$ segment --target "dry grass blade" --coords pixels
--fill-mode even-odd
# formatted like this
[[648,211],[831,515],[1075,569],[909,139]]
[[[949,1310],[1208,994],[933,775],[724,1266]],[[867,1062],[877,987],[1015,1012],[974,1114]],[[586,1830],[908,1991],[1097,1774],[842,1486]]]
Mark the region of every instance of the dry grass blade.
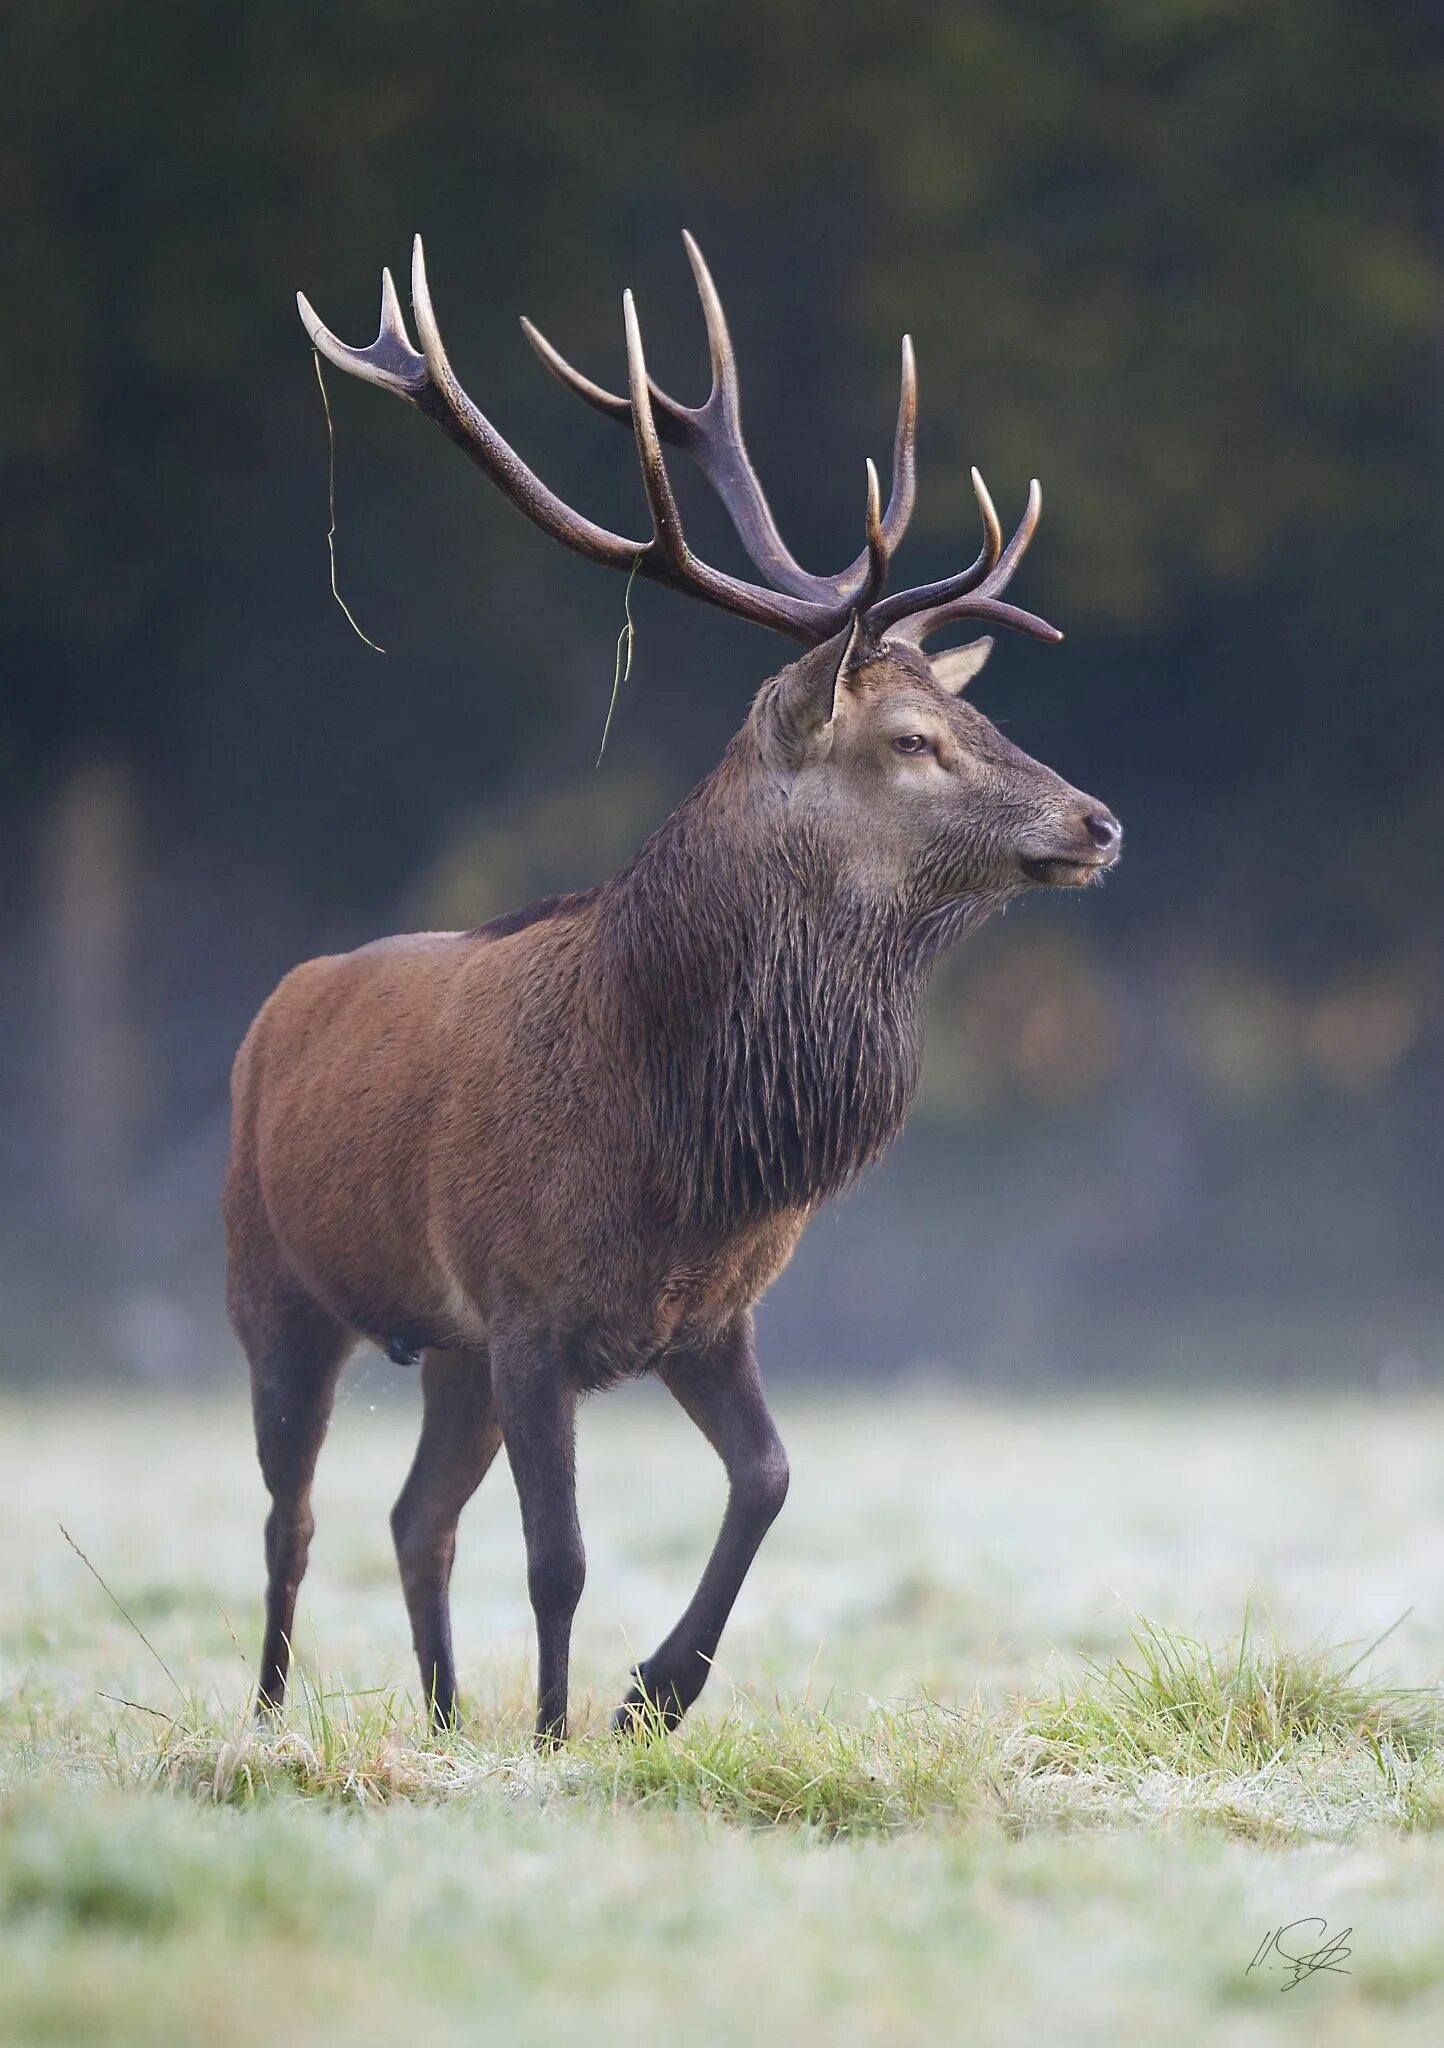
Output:
[[358,638],[374,651],[383,654],[386,650],[368,636],[360,626],[339,590],[337,579],[336,540],[337,527],[336,510],[335,453],[334,425],[319,352],[313,350],[315,372],[322,397],[328,436],[328,498],[329,520],[327,539],[330,568],[330,585],[333,597]]

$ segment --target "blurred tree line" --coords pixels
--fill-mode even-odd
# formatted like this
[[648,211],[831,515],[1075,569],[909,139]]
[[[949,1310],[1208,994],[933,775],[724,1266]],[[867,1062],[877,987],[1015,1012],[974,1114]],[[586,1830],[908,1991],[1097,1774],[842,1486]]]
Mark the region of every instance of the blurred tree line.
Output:
[[[978,695],[1022,743],[1121,811],[1132,857],[1106,902],[1030,910],[950,968],[940,990],[922,1129],[907,1164],[832,1227],[871,1300],[947,1213],[997,1280],[976,1330],[953,1300],[898,1340],[904,1350],[949,1349],[956,1330],[1021,1357],[1043,1300],[1076,1301],[1083,1267],[1130,1301],[1328,1295],[1322,1274],[1413,1328],[1433,1314],[1431,1209],[1444,1185],[1426,1130],[1444,1092],[1435,865],[1444,836],[1444,720],[1434,651],[1440,534],[1444,42],[1435,5],[1139,0],[701,6],[696,0],[493,0],[492,6],[13,0],[1,23],[0,238],[14,265],[0,345],[0,793],[13,826],[1,931],[0,1108],[13,1170],[0,1217],[0,1278],[14,1294],[78,1240],[154,1337],[209,1210],[228,1056],[253,1006],[293,957],[404,922],[461,922],[612,866],[715,755],[781,649],[750,630],[639,587],[636,660],[602,769],[593,769],[622,611],[619,581],[546,545],[408,410],[333,375],[340,586],[384,657],[351,634],[328,592],[326,423],[291,295],[299,284],[345,339],[370,340],[381,262],[402,274],[418,227],[453,360],[479,403],[559,491],[609,525],[645,530],[632,450],[549,381],[515,329],[521,311],[601,382],[622,383],[621,287],[636,288],[655,374],[684,398],[705,390],[705,349],[676,231],[691,226],[718,275],[740,350],[749,441],[795,551],[821,568],[850,559],[861,538],[863,455],[889,449],[898,334],[913,331],[921,371],[921,480],[908,580],[947,571],[974,552],[967,464],[980,462],[1007,520],[1038,473],[1049,509],[1019,589],[1070,632],[1064,650],[1001,647]],[[1052,1237],[1047,1192],[1075,1167],[1088,1117],[1109,1227],[1071,1193]],[[732,538],[678,465],[684,504],[702,549],[733,566]],[[951,1137],[965,1125],[983,1169],[962,1195]],[[803,1275],[797,1336],[819,1300]]]

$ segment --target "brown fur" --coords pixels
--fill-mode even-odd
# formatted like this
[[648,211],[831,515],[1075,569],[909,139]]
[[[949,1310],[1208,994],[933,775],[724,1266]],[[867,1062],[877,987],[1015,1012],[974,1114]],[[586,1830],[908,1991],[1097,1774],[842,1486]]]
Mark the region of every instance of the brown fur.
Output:
[[[427,1432],[396,1530],[424,1680],[440,1715],[456,1708],[445,1594],[457,1513],[503,1437],[517,1469],[536,1424],[535,1516],[518,1468],[544,1662],[540,1728],[555,1733],[565,1717],[565,1636],[582,1571],[570,1500],[570,1414],[575,1395],[656,1368],[728,1459],[738,1521],[672,1643],[649,1662],[628,1705],[648,1695],[673,1719],[698,1691],[726,1611],[786,1481],[750,1354],[750,1307],[786,1264],[814,1208],[876,1158],[901,1128],[917,1086],[926,982],[938,951],[1033,881],[1091,881],[1117,853],[1112,819],[940,688],[921,652],[836,639],[808,653],[765,686],[722,762],[611,882],[470,931],[394,938],[296,968],[264,1006],[236,1059],[232,1158],[226,1194],[232,1317],[252,1360],[261,1459],[276,1503],[268,1535],[271,1581],[262,1699],[280,1700],[294,1597],[310,1535],[309,1484],[337,1371],[356,1337],[427,1354]],[[915,734],[929,751],[905,757],[895,743]]]

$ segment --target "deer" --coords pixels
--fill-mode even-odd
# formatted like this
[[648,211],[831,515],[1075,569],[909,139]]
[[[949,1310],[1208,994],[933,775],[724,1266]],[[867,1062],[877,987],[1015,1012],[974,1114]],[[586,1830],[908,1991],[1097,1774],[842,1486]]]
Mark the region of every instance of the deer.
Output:
[[[855,1182],[901,1132],[918,1086],[928,979],[941,954],[1021,894],[1096,884],[1119,860],[1123,831],[1110,809],[1025,754],[961,695],[992,649],[990,634],[930,655],[924,643],[963,620],[1060,641],[1058,629],[1003,599],[1042,512],[1038,482],[1008,543],[981,475],[972,471],[983,543],[969,568],[889,595],[889,569],[915,504],[917,388],[913,347],[905,337],[889,501],[867,461],[863,548],[839,574],[811,573],[786,548],[743,439],[736,360],[720,297],[695,241],[684,236],[711,354],[710,396],[689,408],[649,379],[633,295],[624,295],[627,393],[592,383],[525,320],[526,338],[562,386],[633,435],[652,531],[641,541],[604,529],[552,493],[459,384],[441,341],[419,235],[412,250],[412,342],[389,270],[383,273],[379,335],[368,348],[344,345],[297,295],[314,350],[339,369],[405,400],[441,429],[536,527],[586,560],[643,577],[800,643],[799,654],[764,682],[717,765],[611,879],[464,930],[391,937],[295,967],[262,1007],[236,1056],[225,1198],[229,1315],[249,1362],[258,1459],[267,1492],[265,1627],[255,1710],[273,1716],[285,1701],[295,1607],[313,1536],[311,1486],[343,1362],[360,1341],[422,1368],[420,1441],[390,1521],[426,1708],[438,1732],[459,1725],[449,1592],[459,1517],[503,1447],[519,1500],[537,1655],[536,1741],[566,1738],[570,1639],[587,1567],[575,1496],[575,1419],[581,1397],[649,1374],[658,1378],[722,1460],[726,1511],[693,1597],[665,1641],[636,1667],[612,1725],[674,1727],[700,1694],[747,1573],[788,1492],[789,1466],[758,1372],[753,1307],[789,1261],[814,1211]],[[688,546],[662,443],[697,464],[762,581],[712,568]]]

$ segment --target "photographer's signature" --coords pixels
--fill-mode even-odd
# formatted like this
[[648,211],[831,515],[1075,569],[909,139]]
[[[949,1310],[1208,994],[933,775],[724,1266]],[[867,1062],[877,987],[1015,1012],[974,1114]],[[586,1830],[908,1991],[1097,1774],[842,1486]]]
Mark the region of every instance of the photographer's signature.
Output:
[[1353,1973],[1343,1967],[1352,1950],[1347,1945],[1353,1933],[1352,1926],[1328,1939],[1327,1922],[1321,1917],[1310,1915],[1268,1932],[1245,1972],[1276,1965],[1287,1972],[1287,1980],[1278,1988],[1288,1991],[1319,1970],[1348,1975]]

